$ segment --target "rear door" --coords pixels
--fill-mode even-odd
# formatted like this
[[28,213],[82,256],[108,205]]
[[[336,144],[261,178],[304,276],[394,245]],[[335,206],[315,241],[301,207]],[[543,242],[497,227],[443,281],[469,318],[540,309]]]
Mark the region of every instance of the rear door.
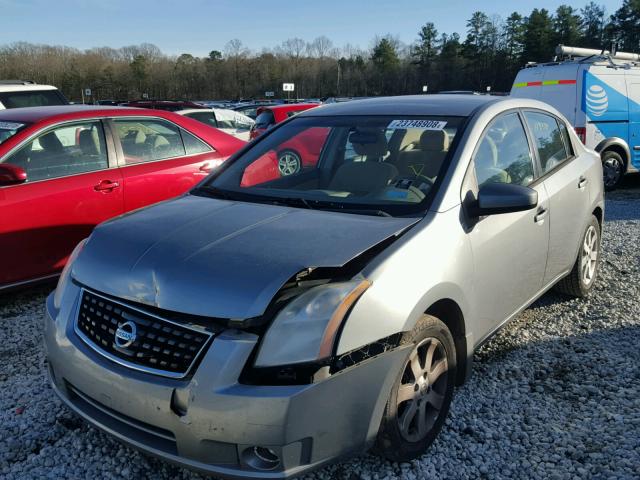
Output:
[[0,187],[0,250],[3,254],[0,272],[0,286],[53,275],[62,269],[71,251],[80,240],[88,236],[96,225],[123,212],[122,178],[116,164],[112,139],[105,131],[101,120],[88,120],[60,125],[43,131],[0,160],[1,163],[16,164],[27,172],[27,180],[24,184]]
[[534,110],[526,110],[524,114],[534,145],[535,152],[540,170],[541,179],[544,183],[549,199],[550,213],[549,218],[550,228],[549,251],[544,279],[545,285],[551,282],[571,268],[576,258],[578,245],[589,216],[590,201],[588,183],[597,180],[590,178],[591,159],[574,155],[574,149],[565,122],[558,118],[545,112]]
[[183,194],[204,178],[210,171],[222,161],[222,156],[213,148],[195,136],[165,119],[146,117],[139,118],[114,118],[110,122],[116,142],[124,188],[124,210],[129,211]]

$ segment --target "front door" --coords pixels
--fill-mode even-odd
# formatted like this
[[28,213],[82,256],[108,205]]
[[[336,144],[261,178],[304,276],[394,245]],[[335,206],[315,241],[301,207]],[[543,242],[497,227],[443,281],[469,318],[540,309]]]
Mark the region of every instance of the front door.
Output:
[[[17,165],[27,172],[27,180],[24,184],[0,187],[0,251],[2,255],[2,264],[0,270],[0,287],[56,274],[63,268],[68,256],[79,241],[88,236],[97,224],[123,212],[122,179],[118,168],[110,168],[110,161],[102,122],[96,120],[67,124],[49,129],[4,158],[0,162]],[[115,166],[115,158],[111,164]]]
[[549,240],[549,204],[544,184],[535,180],[533,157],[520,115],[514,112],[504,114],[493,120],[477,146],[473,161],[478,187],[491,183],[513,183],[531,187],[538,192],[538,206],[532,210],[481,217],[469,233],[474,259],[474,285],[472,305],[483,327],[478,330],[490,332],[532,299],[542,286]]

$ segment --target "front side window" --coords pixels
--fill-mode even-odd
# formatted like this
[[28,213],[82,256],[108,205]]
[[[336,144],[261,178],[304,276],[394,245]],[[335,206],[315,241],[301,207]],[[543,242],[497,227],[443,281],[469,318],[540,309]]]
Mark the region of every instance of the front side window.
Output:
[[530,151],[528,142],[523,125],[517,113],[510,113],[501,116],[492,121],[479,143],[474,156],[475,171],[479,187],[488,183],[512,183],[527,186],[534,180],[533,160]]
[[525,113],[526,120],[532,131],[539,157],[542,170],[543,173],[549,172],[562,163],[570,156],[567,150],[563,136],[557,121],[554,117],[542,113],[529,111]]
[[405,214],[419,211],[434,189],[434,184],[446,165],[451,149],[451,145],[463,121],[463,117],[423,117],[385,116],[357,117],[310,117],[298,118],[281,127],[240,157],[207,185],[216,190],[225,190],[227,196],[236,193],[243,197],[265,201],[301,203],[314,208],[337,207],[395,214]]
[[108,168],[108,159],[103,127],[100,121],[75,123],[51,129],[37,137],[1,161],[18,166],[25,170],[27,174],[27,182],[61,177],[104,169]]
[[168,122],[157,119],[115,119],[114,123],[122,148],[126,165],[161,160],[185,155],[185,149],[178,127]]

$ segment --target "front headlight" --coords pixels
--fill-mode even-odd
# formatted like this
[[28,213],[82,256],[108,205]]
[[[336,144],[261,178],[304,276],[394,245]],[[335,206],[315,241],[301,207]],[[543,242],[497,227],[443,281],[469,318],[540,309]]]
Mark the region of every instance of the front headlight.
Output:
[[358,298],[362,295],[371,284],[368,280],[359,280],[321,285],[310,289],[293,300],[279,312],[263,338],[255,363],[255,367],[268,367],[297,364],[325,359],[331,356],[335,338],[344,318]]
[[86,238],[79,242],[70,255],[66,264],[62,271],[58,281],[54,296],[54,306],[56,310],[60,309],[62,296],[65,289],[68,283],[73,262],[75,261],[87,240]]

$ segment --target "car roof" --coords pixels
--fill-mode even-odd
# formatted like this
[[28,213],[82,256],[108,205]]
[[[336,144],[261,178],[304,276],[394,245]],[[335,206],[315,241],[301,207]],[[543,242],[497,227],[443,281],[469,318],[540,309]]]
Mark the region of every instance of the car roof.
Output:
[[17,108],[0,110],[0,121],[15,121],[25,123],[34,123],[50,119],[70,117],[80,118],[93,116],[126,115],[163,116],[166,112],[159,110],[155,110],[127,107],[111,106],[89,105],[81,105],[69,105]]
[[329,104],[303,112],[299,116],[325,116],[376,115],[424,115],[447,116],[469,116],[479,107],[504,100],[499,97],[494,97],[487,95],[441,94],[432,95],[414,95],[372,98],[355,101]]
[[11,92],[34,91],[53,90],[57,90],[57,88],[53,86],[49,85],[34,84],[26,83],[0,83],[0,92]]
[[322,104],[314,103],[295,103],[291,104],[286,104],[264,105],[259,106],[264,110],[267,109],[276,111],[285,110],[283,111],[292,110],[304,110],[319,106]]

